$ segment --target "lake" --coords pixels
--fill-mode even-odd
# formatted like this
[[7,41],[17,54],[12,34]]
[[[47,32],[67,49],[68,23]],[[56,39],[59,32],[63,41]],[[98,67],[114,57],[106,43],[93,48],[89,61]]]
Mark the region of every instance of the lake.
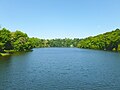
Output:
[[34,51],[25,53],[14,55],[7,57],[0,57],[0,90],[120,90],[120,53],[92,50],[85,49],[71,48],[37,48],[39,49],[34,49],[32,50]]

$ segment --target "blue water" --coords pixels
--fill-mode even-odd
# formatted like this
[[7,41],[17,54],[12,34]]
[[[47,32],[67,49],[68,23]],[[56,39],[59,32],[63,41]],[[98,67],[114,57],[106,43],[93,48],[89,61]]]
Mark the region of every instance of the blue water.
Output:
[[41,48],[39,49],[34,49],[33,52],[29,52],[18,55],[13,55],[9,57],[0,57],[0,90],[120,90],[120,53],[109,52],[103,51],[92,50],[73,48]]

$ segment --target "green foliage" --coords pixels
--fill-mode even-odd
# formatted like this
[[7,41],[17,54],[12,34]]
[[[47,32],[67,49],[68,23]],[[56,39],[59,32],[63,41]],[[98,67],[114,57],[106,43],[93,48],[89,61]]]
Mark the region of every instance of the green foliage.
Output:
[[33,49],[31,48],[47,47],[74,47],[83,48],[94,49],[105,50],[116,51],[120,51],[120,30],[118,29],[115,30],[111,32],[109,32],[102,34],[92,37],[88,37],[84,39],[75,38],[73,39],[66,38],[62,39],[42,39],[31,37],[33,38],[29,38],[27,34],[17,30],[18,31],[12,32],[11,32],[8,30],[4,28],[3,27],[0,31],[0,52],[5,52],[26,51]]
[[26,51],[32,49],[32,45],[31,44],[28,40],[29,40],[29,37],[27,36],[28,35],[20,31],[12,32],[11,32],[8,30],[4,28],[1,30],[0,31],[0,52],[5,52],[5,50],[9,50],[22,51]]
[[0,50],[2,53],[3,49],[12,49],[11,42],[11,37],[10,39],[11,35],[10,31],[4,28],[1,30],[0,31]]
[[79,41],[81,40],[77,38],[73,39],[66,38],[64,39],[48,39],[44,40],[46,39],[40,39],[36,38],[32,37],[34,38],[29,38],[30,43],[31,41],[32,47],[36,48],[41,47],[76,47],[78,43],[78,41]]
[[76,47],[78,43],[78,41],[79,41],[81,40],[77,38],[73,39],[66,38],[64,39],[54,39],[48,40],[48,46],[51,47]]
[[118,29],[114,30],[116,31],[109,32],[92,37],[89,37],[82,40],[78,43],[77,47],[79,48],[83,48],[94,49],[105,50],[112,51],[114,49],[116,51],[118,51],[119,47],[118,46],[120,43],[120,30]]
[[37,38],[31,37],[33,38],[29,38],[29,40],[28,40],[31,44],[33,48],[36,48],[44,46],[42,44],[42,40]]
[[32,46],[30,42],[29,43],[29,38],[27,34],[17,30],[16,32],[12,32],[11,35],[12,33],[11,37],[12,43],[14,50],[19,51],[26,51],[32,49]]

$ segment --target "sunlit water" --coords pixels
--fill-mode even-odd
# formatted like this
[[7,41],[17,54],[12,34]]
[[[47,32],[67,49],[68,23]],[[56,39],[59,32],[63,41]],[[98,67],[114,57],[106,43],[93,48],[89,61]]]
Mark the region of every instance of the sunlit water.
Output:
[[24,53],[20,55],[15,55],[8,57],[0,57],[0,90],[120,90],[120,53],[116,53],[103,51],[91,50],[84,49],[70,48],[42,48],[38,49],[35,49],[31,52]]

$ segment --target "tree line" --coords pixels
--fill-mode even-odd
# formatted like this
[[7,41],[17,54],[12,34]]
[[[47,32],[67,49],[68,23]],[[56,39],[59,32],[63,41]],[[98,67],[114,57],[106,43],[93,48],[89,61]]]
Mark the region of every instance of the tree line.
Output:
[[119,51],[120,49],[120,29],[117,29],[111,32],[105,32],[107,33],[96,35],[98,36],[89,37],[82,39],[77,38],[71,39],[67,38],[61,39],[57,38],[59,39],[41,39],[33,37],[32,38],[28,37],[28,35],[27,34],[22,32],[18,30],[14,32],[12,32],[6,29],[7,28],[2,28],[0,31],[0,52],[4,53],[5,52],[8,50],[19,51],[28,51],[32,49],[32,48],[49,47],[75,47],[80,48],[95,49],[102,50],[115,51]]
[[14,32],[12,32],[6,29],[7,28],[2,28],[0,31],[0,52],[4,52],[3,53],[8,50],[21,51],[28,51],[32,49],[33,48],[48,47],[76,47],[80,39],[77,38],[73,39],[66,38],[64,39],[41,39],[33,37],[32,38],[28,37],[28,35],[27,34],[22,32],[18,30]]
[[83,39],[80,41],[79,42],[77,46],[78,48],[82,48],[95,49],[103,50],[112,51],[119,51],[120,49],[120,29],[116,29],[116,30],[109,32],[103,33],[105,34],[100,34],[96,36],[92,37],[88,37],[84,39]]

